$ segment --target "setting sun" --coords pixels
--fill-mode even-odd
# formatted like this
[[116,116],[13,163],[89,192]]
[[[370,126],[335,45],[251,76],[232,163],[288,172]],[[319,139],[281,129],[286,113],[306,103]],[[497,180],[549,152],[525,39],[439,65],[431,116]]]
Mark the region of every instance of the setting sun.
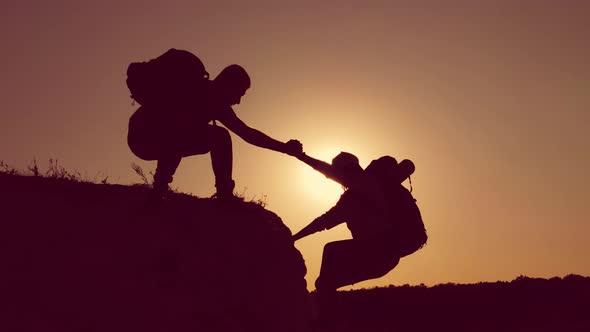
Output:
[[343,189],[341,185],[319,173],[311,168],[301,168],[300,175],[300,180],[303,185],[301,186],[305,193],[307,195],[315,201],[324,203],[325,202],[335,202],[339,196],[343,193]]
[[[335,203],[340,195],[343,193],[343,189],[341,185],[334,181],[326,177],[322,174],[309,167],[300,167],[299,170],[299,177],[298,177],[302,184],[301,188],[305,191],[305,194],[313,199],[313,201],[320,203]],[[331,163],[331,161],[341,150],[337,148],[321,148],[317,150],[310,150],[307,154],[315,158]]]

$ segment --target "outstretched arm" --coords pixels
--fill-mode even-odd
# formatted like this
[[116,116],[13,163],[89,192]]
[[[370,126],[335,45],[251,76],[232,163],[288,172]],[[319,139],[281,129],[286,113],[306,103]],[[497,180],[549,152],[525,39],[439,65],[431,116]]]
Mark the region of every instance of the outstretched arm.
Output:
[[335,172],[332,165],[328,163],[318,159],[316,159],[304,153],[302,153],[297,156],[297,158],[313,168],[327,177],[331,177],[334,172],[335,174]]
[[338,169],[334,167],[330,164],[326,162],[316,159],[304,153],[302,153],[298,155],[297,154],[297,158],[313,168],[327,177],[341,184],[348,188],[353,187],[356,181],[357,183],[355,175]]
[[322,226],[319,218],[317,218],[309,224],[298,232],[292,236],[292,241],[296,241],[309,235],[325,230],[325,227]]
[[338,203],[328,211],[315,219],[309,224],[298,232],[292,236],[293,241],[296,241],[302,238],[315,233],[328,229],[330,229],[344,222],[343,209]]
[[296,155],[302,153],[302,147],[301,143],[295,140],[290,140],[287,144],[274,139],[260,131],[250,127],[237,117],[233,110],[229,110],[220,121],[230,130],[249,143],[256,146],[292,155]]

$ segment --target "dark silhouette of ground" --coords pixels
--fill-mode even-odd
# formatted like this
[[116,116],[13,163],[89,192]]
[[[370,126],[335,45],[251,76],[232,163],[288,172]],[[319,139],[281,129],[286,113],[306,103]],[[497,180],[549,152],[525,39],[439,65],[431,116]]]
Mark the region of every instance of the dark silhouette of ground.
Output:
[[[290,232],[276,215],[253,203],[237,203],[231,207],[217,204],[216,200],[202,199],[180,194],[171,194],[164,206],[148,213],[143,208],[148,189],[144,187],[83,183],[61,179],[13,175],[0,173],[0,331],[70,332],[137,331],[308,331],[314,294],[310,302],[304,279],[305,267],[301,254],[293,247]],[[564,278],[540,279],[520,277],[513,281],[464,285],[446,284],[429,287],[408,285],[364,290],[336,292],[330,312],[322,312],[321,321],[313,324],[315,331],[333,332],[358,331],[457,331],[590,332],[590,278],[570,275]]]
[[443,284],[431,287],[419,286],[391,286],[387,288],[379,288],[338,292],[336,296],[336,305],[323,331],[495,331],[547,332],[551,331],[570,332],[590,331],[590,278],[576,275],[569,275],[563,278],[540,279],[521,276],[510,282],[491,282],[472,284]]
[[96,331],[147,331],[306,331],[310,319],[309,298],[304,278],[306,270],[301,254],[294,248],[290,231],[277,215],[254,203],[232,202],[231,206],[221,205],[215,199],[201,199],[187,195],[171,194],[163,206],[148,212],[143,209],[148,190],[144,187],[83,183],[70,180],[0,174],[0,331]]

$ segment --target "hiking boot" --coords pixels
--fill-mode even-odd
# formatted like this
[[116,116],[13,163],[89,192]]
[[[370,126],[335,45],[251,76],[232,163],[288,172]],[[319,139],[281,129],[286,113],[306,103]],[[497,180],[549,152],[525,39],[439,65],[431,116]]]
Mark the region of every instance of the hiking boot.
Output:
[[235,182],[232,180],[227,180],[225,181],[216,181],[216,185],[215,185],[217,190],[216,193],[211,197],[224,201],[232,201],[240,198],[234,196],[233,191],[235,186]]
[[243,198],[236,196],[232,193],[226,194],[228,193],[222,194],[220,194],[219,192],[211,196],[211,199],[213,199],[218,202],[223,204],[242,203],[244,202]]

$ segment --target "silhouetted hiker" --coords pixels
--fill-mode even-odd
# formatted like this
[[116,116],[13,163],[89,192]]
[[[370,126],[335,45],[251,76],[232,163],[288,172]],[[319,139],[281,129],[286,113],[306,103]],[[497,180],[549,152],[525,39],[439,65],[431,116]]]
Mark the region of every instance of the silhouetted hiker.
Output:
[[298,158],[330,178],[343,185],[347,189],[342,195],[336,205],[293,236],[295,241],[313,233],[334,227],[346,221],[354,239],[331,242],[324,247],[320,274],[315,284],[318,293],[331,293],[340,287],[358,282],[383,276],[393,269],[398,263],[400,258],[409,255],[422,247],[426,243],[427,237],[419,210],[411,194],[401,183],[414,172],[414,164],[408,160],[404,160],[398,164],[394,157],[385,156],[371,162],[365,170],[361,168],[357,157],[349,153],[343,152],[333,159],[332,165],[302,154]]
[[295,139],[284,143],[276,140],[259,131],[248,126],[236,116],[231,106],[239,104],[246,91],[251,86],[250,77],[242,67],[234,64],[227,67],[212,81],[208,79],[208,74],[199,58],[187,51],[171,49],[159,57],[148,62],[130,64],[128,71],[128,78],[127,82],[133,98],[142,105],[129,119],[128,144],[132,152],[138,157],[144,160],[157,160],[157,168],[154,176],[153,195],[157,200],[165,195],[182,158],[189,156],[210,153],[215,177],[216,197],[222,199],[233,198],[233,191],[235,184],[232,178],[232,144],[229,132],[224,128],[216,125],[215,119],[249,143],[264,148],[293,155],[301,153],[303,145]]

